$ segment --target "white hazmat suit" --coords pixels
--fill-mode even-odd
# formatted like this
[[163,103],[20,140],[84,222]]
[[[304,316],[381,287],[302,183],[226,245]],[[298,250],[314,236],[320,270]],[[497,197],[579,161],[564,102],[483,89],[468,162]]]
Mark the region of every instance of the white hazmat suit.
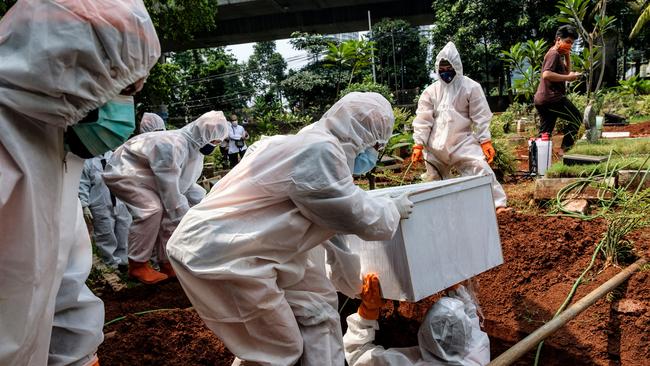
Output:
[[88,207],[92,213],[93,237],[99,255],[105,263],[114,268],[118,266],[127,264],[127,246],[129,229],[132,219],[124,203],[111,194],[101,175],[113,152],[109,151],[102,155],[85,161],[79,188],[79,197],[82,207]]
[[461,365],[468,366],[488,365],[490,359],[489,339],[487,334],[481,330],[476,307],[471,297],[465,288],[461,286],[458,290],[450,291],[448,297],[444,297],[437,301],[428,312],[418,332],[418,346],[401,348],[392,348],[386,349],[373,343],[376,332],[379,328],[377,321],[362,318],[357,312],[347,317],[348,329],[344,337],[346,360],[350,366],[423,366],[427,365],[436,366]]
[[[61,284],[60,265],[76,261],[62,258],[77,252],[64,250],[61,240],[62,207],[78,201],[76,182],[72,194],[64,196],[64,191],[71,188],[63,183],[66,168],[63,136],[65,128],[78,122],[92,110],[104,105],[126,87],[145,77],[160,55],[160,46],[152,23],[141,1],[64,1],[24,0],[16,3],[0,22],[0,132],[0,249],[0,365],[46,365],[54,314],[54,298]],[[66,211],[66,215],[76,214]]]
[[166,130],[164,121],[158,114],[145,112],[140,122],[139,133],[166,131]]
[[216,184],[203,201],[188,212],[170,240],[167,249],[172,264],[185,291],[201,317],[239,359],[261,365],[292,365],[301,360],[301,365],[344,365],[344,357],[336,291],[323,272],[322,265],[309,259],[308,252],[337,233],[355,234],[367,240],[387,240],[393,236],[400,219],[397,207],[389,198],[372,198],[353,183],[352,172],[356,155],[368,147],[387,140],[390,136],[394,120],[391,107],[386,99],[375,93],[350,93],[340,100],[318,121],[294,135],[278,136],[258,142],[234,169]]
[[78,197],[80,176],[84,165],[84,160],[68,152],[66,160],[66,170],[64,176],[64,187],[60,225],[60,248],[55,282],[60,284],[54,303],[55,309],[47,365],[54,366],[74,365],[81,366],[89,364],[103,339],[104,309],[103,302],[92,293],[85,283],[92,266],[92,252],[90,239]]
[[413,122],[413,136],[415,144],[424,146],[424,157],[426,164],[428,180],[437,180],[449,178],[451,167],[456,168],[462,176],[477,175],[492,175],[492,190],[495,207],[506,207],[506,195],[485,158],[480,144],[491,139],[489,126],[492,115],[480,84],[463,75],[463,68],[459,53],[453,43],[449,42],[437,55],[435,66],[437,71],[442,59],[448,60],[457,74],[449,84],[440,79],[425,89],[419,100],[415,118]]
[[210,111],[179,130],[140,134],[132,138],[115,151],[103,174],[104,180],[111,191],[126,204],[133,217],[133,222],[130,228],[128,258],[137,262],[146,262],[151,258],[152,250],[156,247],[159,262],[167,262],[165,246],[169,237],[190,207],[186,194],[196,183],[203,165],[203,155],[198,150],[211,141],[225,139],[228,134],[228,123],[222,112]]

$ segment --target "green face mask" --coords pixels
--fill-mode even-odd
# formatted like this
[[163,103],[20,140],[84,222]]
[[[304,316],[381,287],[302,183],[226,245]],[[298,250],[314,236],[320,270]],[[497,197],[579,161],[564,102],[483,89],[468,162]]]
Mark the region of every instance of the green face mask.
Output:
[[119,95],[101,107],[94,111],[92,111],[80,122],[72,126],[66,133],[66,146],[69,151],[85,159],[100,155],[110,150],[113,150],[125,142],[135,129],[135,114],[133,96],[127,96]]

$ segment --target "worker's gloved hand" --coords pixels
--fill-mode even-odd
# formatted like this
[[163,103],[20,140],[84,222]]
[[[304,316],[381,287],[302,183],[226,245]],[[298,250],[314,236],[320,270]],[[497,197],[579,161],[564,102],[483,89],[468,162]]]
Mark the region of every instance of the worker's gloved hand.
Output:
[[84,217],[87,222],[92,222],[93,218],[93,216],[88,206],[83,208],[83,213]]
[[385,301],[381,297],[379,281],[377,275],[373,273],[369,273],[364,277],[362,290],[360,295],[362,302],[358,309],[358,314],[363,318],[369,320],[378,320],[380,309]]
[[422,150],[423,152],[423,146],[417,144],[413,146],[412,150],[411,161],[414,162],[422,162],[423,160],[423,155]]
[[409,217],[413,210],[414,205],[412,201],[410,201],[408,197],[410,192],[406,192],[394,197],[390,197],[390,198],[396,206],[399,213],[401,219],[406,219]]
[[496,152],[491,142],[491,140],[488,140],[481,143],[481,147],[488,163],[492,163],[496,154]]

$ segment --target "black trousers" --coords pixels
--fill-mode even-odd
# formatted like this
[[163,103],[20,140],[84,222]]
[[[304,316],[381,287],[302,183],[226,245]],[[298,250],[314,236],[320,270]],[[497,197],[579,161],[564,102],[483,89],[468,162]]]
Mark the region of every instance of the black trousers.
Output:
[[242,151],[237,152],[239,153],[228,154],[230,165],[230,169],[234,168],[238,163],[240,158],[242,158],[244,155],[246,151],[244,150]]
[[552,135],[558,117],[561,118],[567,122],[561,132],[564,134],[561,147],[565,150],[573,146],[579,129],[582,122],[582,115],[575,105],[565,97],[556,102],[535,106],[540,116],[540,134],[545,132]]
[[228,169],[229,167],[229,160],[228,147],[223,147],[219,146],[220,151],[221,155],[221,163],[222,169]]

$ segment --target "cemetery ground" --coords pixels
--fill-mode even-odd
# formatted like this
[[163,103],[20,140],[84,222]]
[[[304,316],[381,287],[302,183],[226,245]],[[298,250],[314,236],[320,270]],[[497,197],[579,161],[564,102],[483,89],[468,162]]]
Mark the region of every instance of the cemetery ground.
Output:
[[[552,199],[535,199],[536,184],[534,180],[519,176],[504,184],[513,211],[497,215],[504,259],[503,264],[477,276],[473,282],[482,313],[482,327],[490,335],[492,359],[550,320],[567,297],[575,281],[595,258],[593,265],[585,274],[571,302],[576,302],[637,259],[650,256],[650,227],[639,225],[619,238],[622,250],[613,262],[599,253],[593,256],[597,246],[612,230],[616,208],[611,209],[613,214],[593,218],[564,216]],[[141,286],[130,284],[118,291],[103,281],[103,274],[95,272],[91,277],[93,290],[105,301],[106,313],[105,340],[98,351],[103,366],[140,364],[163,365],[230,365],[233,357],[220,340],[206,327],[189,302],[178,282],[174,281],[155,286]],[[636,366],[647,365],[650,358],[650,265],[645,265],[620,286],[602,298],[547,339],[541,351],[540,365],[617,365]],[[440,297],[439,293],[416,303],[387,301],[381,312],[376,343],[389,347],[417,346],[417,330],[428,308]],[[650,126],[649,121],[612,129],[630,131],[633,138],[646,137]],[[345,332],[345,317],[357,309],[359,300],[346,301],[342,295],[340,299],[342,325]],[[515,365],[532,365],[536,350],[532,350]],[[421,167],[411,170],[402,180],[411,181],[424,171]],[[598,200],[590,199],[591,215],[601,211],[602,205]],[[524,167],[527,163],[521,154],[519,164]],[[382,186],[381,178],[376,185]]]

